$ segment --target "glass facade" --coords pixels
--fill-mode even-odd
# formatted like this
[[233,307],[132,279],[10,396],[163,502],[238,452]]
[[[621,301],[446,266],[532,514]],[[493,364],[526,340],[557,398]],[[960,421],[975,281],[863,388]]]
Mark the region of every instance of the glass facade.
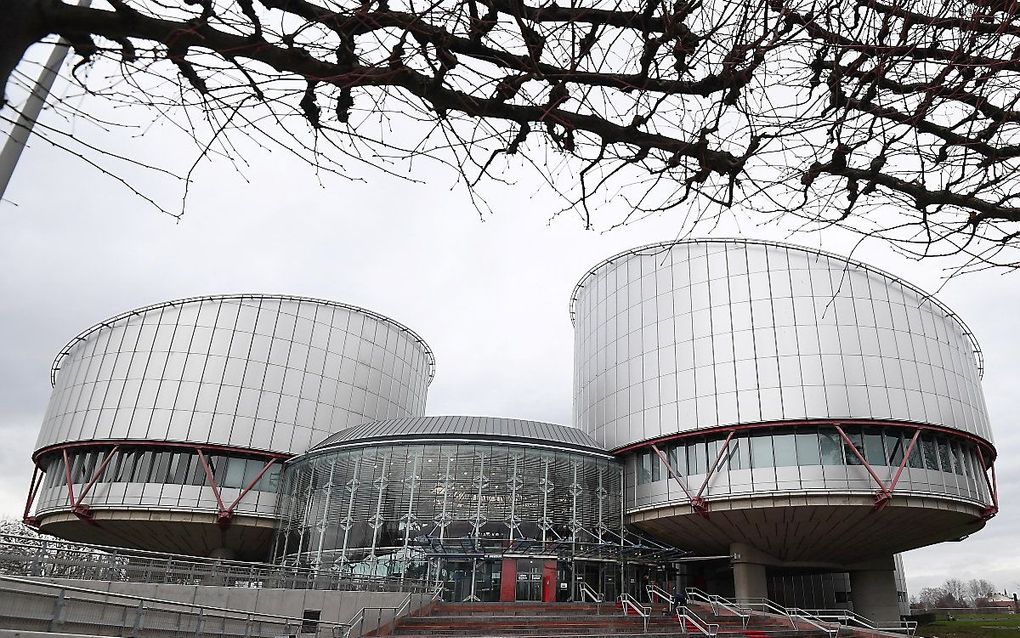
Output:
[[[697,491],[719,459],[706,487],[705,494],[712,497],[741,496],[780,491],[852,491],[875,492],[878,488],[853,450],[833,428],[791,428],[775,427],[736,432],[724,449],[727,432],[688,437],[656,445],[665,455],[671,469]],[[967,499],[982,505],[990,504],[991,500],[976,445],[960,437],[926,431],[920,434],[897,484],[896,492],[902,494],[914,492]],[[673,504],[689,500],[653,450],[644,449],[626,458],[627,511],[666,502]],[[907,427],[867,427],[844,425],[846,436],[884,481],[890,482],[900,466],[915,430]]]
[[680,432],[729,425],[809,419],[881,419],[933,424],[962,430],[990,441],[991,435],[980,385],[979,351],[970,333],[955,315],[927,294],[882,272],[840,257],[782,245],[735,240],[698,240],[651,246],[623,253],[597,266],[576,287],[572,306],[575,329],[575,424],[610,450]]
[[416,444],[395,443],[324,450],[289,463],[283,481],[280,530],[275,543],[276,561],[301,565],[332,565],[338,569],[395,575],[413,573],[420,578],[428,569],[426,555],[462,552],[469,554],[514,552],[555,554],[568,548],[576,554],[621,541],[622,474],[620,465],[612,458],[572,451],[499,443],[436,442]]

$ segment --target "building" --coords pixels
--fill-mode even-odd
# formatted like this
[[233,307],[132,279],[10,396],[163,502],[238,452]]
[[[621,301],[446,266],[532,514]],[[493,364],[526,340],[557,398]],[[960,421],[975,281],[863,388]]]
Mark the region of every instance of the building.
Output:
[[158,304],[117,315],[80,333],[55,357],[51,377],[53,391],[33,455],[36,471],[29,500],[36,506],[33,522],[43,531],[74,540],[163,551],[263,560],[267,557],[276,522],[277,488],[282,462],[342,428],[367,421],[423,415],[427,388],[434,374],[434,356],[424,341],[410,329],[376,313],[331,301],[267,295],[230,295],[186,299]]
[[693,240],[640,247],[605,260],[580,279],[570,303],[575,332],[574,428],[507,418],[423,416],[435,359],[426,343],[407,327],[368,311],[323,300],[259,295],[208,297],[169,302],[122,314],[83,332],[57,356],[53,374],[54,390],[34,457],[37,467],[25,516],[42,529],[65,538],[159,550],[273,561],[288,566],[449,583],[448,600],[574,600],[591,593],[644,595],[646,585],[680,583],[739,598],[770,597],[793,607],[849,607],[880,622],[897,619],[907,598],[896,553],[974,533],[997,511],[991,435],[980,387],[981,354],[972,334],[954,313],[921,290],[865,264],[803,247],[742,240]]
[[994,485],[987,476],[996,455],[980,386],[981,352],[972,334],[959,317],[928,294],[884,272],[840,256],[794,246],[746,240],[698,240],[655,244],[621,253],[594,267],[576,286],[571,305],[575,326],[575,425],[625,464],[625,523],[704,555],[730,555],[728,563],[705,567],[701,577],[740,598],[764,596],[779,589],[769,581],[799,574],[848,573],[851,599],[858,612],[878,620],[898,616],[893,554],[938,542],[963,538],[980,529],[997,508]]

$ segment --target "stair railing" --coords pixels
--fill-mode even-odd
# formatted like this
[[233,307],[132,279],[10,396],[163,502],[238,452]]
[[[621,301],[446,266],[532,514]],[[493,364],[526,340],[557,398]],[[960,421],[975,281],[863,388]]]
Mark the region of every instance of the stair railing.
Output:
[[604,603],[604,595],[595,591],[586,583],[580,581],[578,588],[581,595],[582,603],[586,597],[591,599],[595,603]]
[[718,633],[720,625],[717,623],[709,623],[686,605],[677,609],[676,613],[684,634],[688,634],[688,624],[696,628],[702,634],[710,638],[714,638]]
[[899,624],[890,626],[880,626],[874,621],[851,610],[843,609],[817,609],[808,611],[815,616],[826,621],[835,622],[848,627],[855,626],[871,630],[891,632],[901,632],[911,636],[916,632],[917,621],[899,621]]
[[621,593],[617,600],[621,605],[624,615],[628,615],[628,609],[633,611],[643,619],[644,631],[647,632],[648,624],[648,620],[651,614],[651,607],[647,605],[643,605],[627,593]]
[[825,633],[831,638],[835,638],[839,630],[833,627],[831,623],[803,609],[792,607],[784,607],[766,598],[753,598],[749,599],[737,599],[736,604],[751,609],[761,607],[763,612],[784,616],[790,621],[792,627],[796,629],[798,620],[809,624]]
[[796,623],[785,608],[766,598],[748,598],[746,599],[736,599],[734,602],[743,608],[786,617],[790,622],[792,628],[796,629]]
[[797,618],[814,626],[823,631],[832,638],[835,638],[839,630],[831,626],[831,624],[805,610],[793,607],[795,608],[787,608],[787,612],[792,618]]
[[[342,634],[342,638],[352,638],[352,635],[356,637],[364,633],[366,619],[373,614],[376,618],[376,624],[373,630],[377,630],[383,626],[383,616],[384,612],[393,612],[389,622],[395,622],[399,617],[407,612],[410,606],[413,595],[409,593],[405,596],[400,605],[387,607],[378,607],[376,606],[364,607],[349,621]],[[353,633],[356,626],[359,630],[359,633]],[[441,589],[437,589],[436,594],[441,594]],[[433,599],[435,601],[435,593]]]
[[713,615],[720,616],[719,609],[721,608],[727,611],[741,620],[742,628],[746,629],[750,618],[749,614],[731,601],[717,594],[709,594],[695,587],[689,587],[685,590],[689,600],[700,600],[711,605]]
[[653,597],[657,597],[669,604],[671,607],[674,603],[674,599],[673,596],[658,586],[653,584],[646,585],[646,590],[650,601],[652,601]]

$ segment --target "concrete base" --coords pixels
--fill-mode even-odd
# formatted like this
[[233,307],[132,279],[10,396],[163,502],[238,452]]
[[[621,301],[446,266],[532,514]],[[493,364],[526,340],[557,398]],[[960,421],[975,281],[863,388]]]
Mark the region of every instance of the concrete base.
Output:
[[850,572],[851,598],[855,612],[872,620],[879,626],[891,626],[898,625],[900,618],[900,613],[897,598],[895,571],[891,557],[889,561],[889,569],[875,570],[858,570]]

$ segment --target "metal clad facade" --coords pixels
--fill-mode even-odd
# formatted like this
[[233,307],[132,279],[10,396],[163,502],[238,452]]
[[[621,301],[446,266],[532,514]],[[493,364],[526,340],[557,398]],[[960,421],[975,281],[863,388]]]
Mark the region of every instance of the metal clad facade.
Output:
[[978,353],[966,327],[940,304],[913,287],[884,274],[842,258],[789,246],[733,240],[676,242],[640,249],[609,259],[584,278],[575,292],[575,424],[608,449],[687,431],[730,425],[793,420],[846,418],[894,420],[942,425],[992,440],[980,383]]
[[36,449],[67,441],[132,439],[208,443],[287,453],[301,452],[328,435],[358,422],[423,414],[432,356],[420,338],[398,324],[350,307],[315,300],[239,295],[169,303],[104,324],[71,347],[58,363],[53,392]]

